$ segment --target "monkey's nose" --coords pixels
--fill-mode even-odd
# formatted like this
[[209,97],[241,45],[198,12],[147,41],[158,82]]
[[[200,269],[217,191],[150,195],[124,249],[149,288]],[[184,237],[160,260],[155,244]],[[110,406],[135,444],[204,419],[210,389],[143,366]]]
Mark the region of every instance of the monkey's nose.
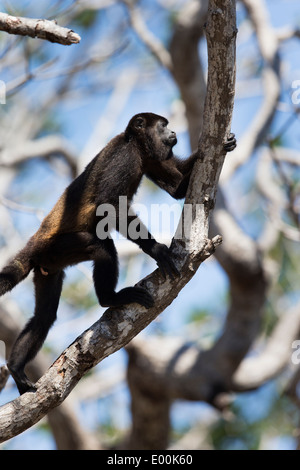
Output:
[[170,141],[171,139],[172,143],[176,144],[177,142],[177,137],[175,132],[172,132],[170,136]]

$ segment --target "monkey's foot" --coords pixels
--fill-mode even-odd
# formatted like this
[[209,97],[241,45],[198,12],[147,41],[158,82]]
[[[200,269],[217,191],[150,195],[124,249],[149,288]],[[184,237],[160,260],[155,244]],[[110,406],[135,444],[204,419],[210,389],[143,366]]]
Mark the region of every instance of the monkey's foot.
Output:
[[31,391],[33,392],[37,390],[36,386],[31,382],[23,371],[21,372],[17,372],[11,368],[10,368],[8,364],[8,367],[13,378],[14,379],[20,394],[21,395],[27,392]]
[[131,288],[127,288],[122,290],[126,290],[128,289],[128,299],[125,303],[137,303],[143,306],[148,309],[154,306],[154,301],[152,297],[146,289],[142,287],[131,287]]
[[149,293],[145,288],[134,286],[136,287],[131,287],[125,288],[116,293],[115,292],[108,297],[106,292],[106,299],[102,298],[102,302],[101,300],[100,303],[103,307],[116,307],[121,306],[132,303],[137,303],[143,306],[148,309],[154,306],[154,301],[152,297]]

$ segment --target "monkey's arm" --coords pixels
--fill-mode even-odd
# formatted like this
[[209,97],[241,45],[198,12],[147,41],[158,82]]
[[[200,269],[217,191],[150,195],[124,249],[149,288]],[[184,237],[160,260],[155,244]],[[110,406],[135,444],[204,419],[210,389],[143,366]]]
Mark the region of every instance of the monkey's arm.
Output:
[[[169,193],[173,197],[176,199],[180,199],[185,198],[190,178],[193,167],[196,160],[199,156],[199,152],[196,151],[191,154],[189,158],[182,160],[174,156],[171,158],[162,162],[156,162],[146,173],[148,177],[152,180],[160,187]],[[224,145],[224,153],[232,151],[237,147],[235,136],[232,132],[228,137]]]
[[181,160],[177,157],[173,157],[168,160],[161,162],[157,162],[146,172],[147,176],[159,186],[166,191],[173,197],[176,199],[181,199],[185,197],[190,178],[191,172],[197,156],[195,151],[187,160]]
[[175,199],[180,199],[185,198],[190,179],[191,173],[195,162],[197,158],[199,158],[198,152],[194,151],[188,159],[182,160],[176,157],[175,156],[173,160],[176,167],[180,172],[182,176],[181,181],[175,189],[172,195]]
[[171,257],[167,246],[156,241],[143,223],[130,207],[127,214],[121,214],[118,219],[116,229],[124,236],[131,241],[135,243],[147,254],[155,260],[162,273],[165,279],[167,274],[173,279],[175,275],[179,274],[177,269]]

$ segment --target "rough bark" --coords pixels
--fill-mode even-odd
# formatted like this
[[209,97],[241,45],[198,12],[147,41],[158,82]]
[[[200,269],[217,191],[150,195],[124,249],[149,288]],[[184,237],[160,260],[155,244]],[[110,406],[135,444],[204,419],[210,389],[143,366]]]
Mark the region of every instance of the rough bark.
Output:
[[0,31],[4,31],[10,34],[25,36],[35,38],[35,37],[64,45],[69,45],[79,43],[81,39],[80,36],[69,29],[58,26],[55,21],[51,21],[42,19],[35,19],[13,16],[0,12]]
[[264,62],[262,77],[263,87],[263,99],[260,107],[250,125],[240,140],[240,145],[238,151],[235,151],[231,159],[224,166],[221,179],[222,183],[228,181],[237,169],[248,161],[255,149],[262,143],[266,136],[274,117],[280,96],[281,85],[280,84],[280,63],[279,44],[277,36],[270,23],[267,8],[263,0],[241,0],[245,6],[257,36],[259,51]]

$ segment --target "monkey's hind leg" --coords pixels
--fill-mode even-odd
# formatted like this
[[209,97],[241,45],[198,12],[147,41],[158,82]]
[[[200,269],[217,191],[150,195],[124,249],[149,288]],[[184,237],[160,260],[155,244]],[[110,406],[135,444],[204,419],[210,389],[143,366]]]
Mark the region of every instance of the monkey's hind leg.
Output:
[[115,290],[118,279],[118,259],[116,250],[113,242],[111,239],[107,239],[100,244],[98,248],[95,248],[94,259],[94,267],[93,276],[95,289],[100,305],[104,307],[116,307],[131,303],[138,303],[147,308],[152,307],[154,303],[152,297],[146,289],[137,286],[124,288],[117,292]]
[[15,381],[21,395],[30,390],[36,389],[30,380],[29,380],[24,371],[26,364],[34,358],[45,340],[49,330],[56,318],[56,314],[61,293],[64,275],[63,271],[53,274],[43,275],[39,268],[35,268],[34,277],[36,303],[34,315],[29,321],[17,339],[13,347],[8,363],[8,367]]

